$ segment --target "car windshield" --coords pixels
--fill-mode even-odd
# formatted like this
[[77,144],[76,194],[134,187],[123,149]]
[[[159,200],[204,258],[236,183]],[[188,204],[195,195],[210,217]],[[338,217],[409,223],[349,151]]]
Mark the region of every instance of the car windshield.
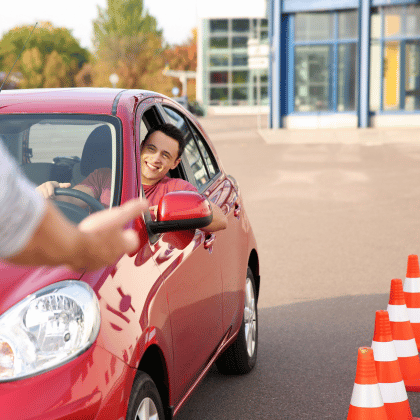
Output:
[[49,181],[57,181],[61,183],[71,183],[71,188],[87,181],[88,177],[98,179],[98,174],[106,173],[106,186],[107,194],[103,196],[101,191],[95,191],[96,197],[105,207],[111,207],[115,196],[116,181],[115,177],[117,161],[118,127],[118,120],[112,117],[99,116],[55,115],[0,115],[0,138],[17,161],[25,175],[37,186]]

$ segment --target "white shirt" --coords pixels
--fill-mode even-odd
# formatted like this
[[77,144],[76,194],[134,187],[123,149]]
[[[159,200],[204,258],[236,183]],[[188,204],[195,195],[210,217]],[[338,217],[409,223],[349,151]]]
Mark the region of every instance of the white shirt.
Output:
[[44,198],[35,190],[35,186],[27,180],[21,172],[17,164],[11,156],[0,139],[0,258],[6,258],[14,255],[18,253],[26,246],[42,219],[46,206]]

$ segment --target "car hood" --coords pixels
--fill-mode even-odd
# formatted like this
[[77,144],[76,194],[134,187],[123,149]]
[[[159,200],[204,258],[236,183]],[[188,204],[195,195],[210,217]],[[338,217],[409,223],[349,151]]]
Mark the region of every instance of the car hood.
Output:
[[0,260],[0,315],[15,304],[30,294],[46,286],[61,280],[79,280],[84,272],[76,272],[64,267],[51,268],[49,267],[19,267]]

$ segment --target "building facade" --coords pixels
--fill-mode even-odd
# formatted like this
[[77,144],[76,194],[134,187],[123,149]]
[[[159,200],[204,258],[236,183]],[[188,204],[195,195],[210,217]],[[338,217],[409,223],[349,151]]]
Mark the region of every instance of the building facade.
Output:
[[269,10],[271,52],[269,80],[269,101],[270,105],[269,124],[272,128],[358,127],[403,126],[420,125],[420,2],[409,0],[271,0]]
[[223,113],[230,112],[251,112],[262,106],[268,114],[269,54],[269,26],[267,17],[265,0],[260,0],[258,7],[246,10],[241,6],[241,2],[237,2],[237,7],[229,9],[225,7],[213,7],[199,17],[198,26],[198,54],[196,99],[202,103],[207,112]]

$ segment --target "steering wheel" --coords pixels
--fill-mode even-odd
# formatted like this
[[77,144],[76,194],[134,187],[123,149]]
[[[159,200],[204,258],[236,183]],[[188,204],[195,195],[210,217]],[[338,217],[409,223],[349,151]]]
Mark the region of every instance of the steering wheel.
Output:
[[[62,195],[65,196],[70,196],[79,199],[83,201],[91,207],[93,212],[104,210],[105,208],[100,202],[88,194],[76,189],[68,188],[55,188],[54,192],[56,196]],[[62,203],[64,202],[57,201],[57,203]],[[70,203],[65,203],[68,204]]]

